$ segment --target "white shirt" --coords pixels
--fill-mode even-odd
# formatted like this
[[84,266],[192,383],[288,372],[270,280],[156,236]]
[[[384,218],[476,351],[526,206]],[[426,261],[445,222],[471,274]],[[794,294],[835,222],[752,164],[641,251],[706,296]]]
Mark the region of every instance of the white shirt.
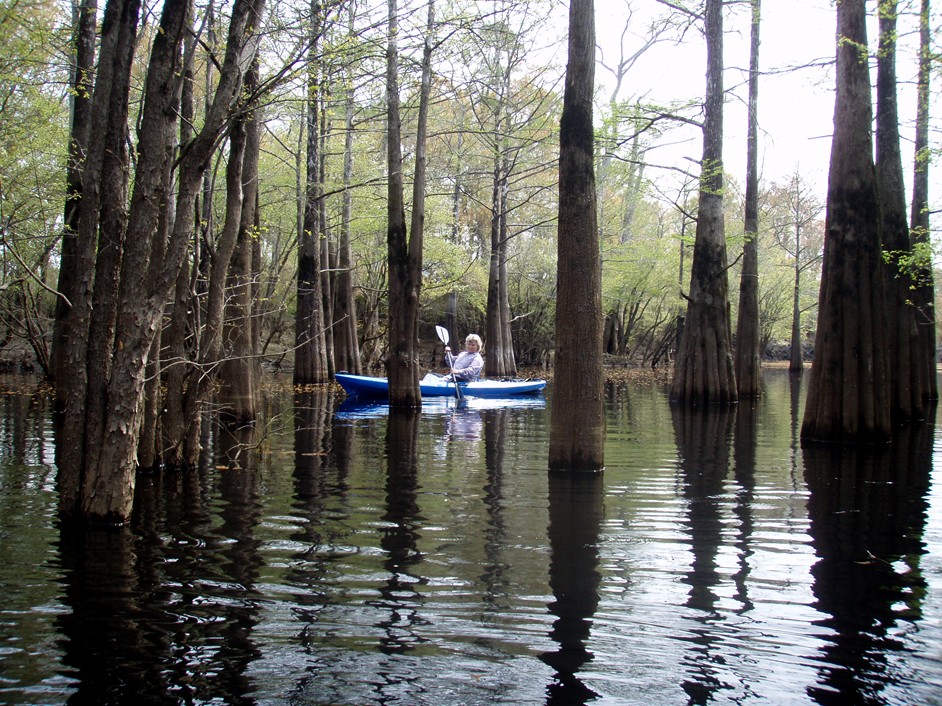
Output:
[[483,357],[477,352],[462,351],[458,356],[454,356],[450,351],[445,354],[446,362],[453,371],[456,377],[461,380],[468,381],[475,381],[479,379],[481,371],[484,365]]

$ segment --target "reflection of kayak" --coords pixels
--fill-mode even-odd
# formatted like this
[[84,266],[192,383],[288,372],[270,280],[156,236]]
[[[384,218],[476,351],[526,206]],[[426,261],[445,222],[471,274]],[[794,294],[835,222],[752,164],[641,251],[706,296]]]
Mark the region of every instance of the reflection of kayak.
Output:
[[[547,403],[542,395],[517,395],[512,397],[502,398],[468,397],[461,400],[439,396],[423,401],[422,409],[423,415],[447,415],[455,412],[503,409],[544,409]],[[375,397],[349,396],[338,406],[336,417],[342,419],[368,419],[386,416],[390,412],[388,403]]]
[[[472,382],[457,382],[461,395],[471,397],[503,398],[521,395],[532,395],[541,392],[546,385],[546,380],[522,379],[489,379]],[[345,373],[336,373],[335,378],[348,395],[362,397],[379,397],[388,395],[388,382],[386,378],[354,375]],[[445,377],[429,373],[419,383],[422,397],[456,397],[455,383]]]

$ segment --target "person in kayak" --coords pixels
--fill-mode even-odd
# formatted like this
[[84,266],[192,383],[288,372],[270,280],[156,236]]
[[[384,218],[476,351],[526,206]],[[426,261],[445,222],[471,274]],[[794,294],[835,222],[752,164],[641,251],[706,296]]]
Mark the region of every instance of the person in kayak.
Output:
[[449,346],[445,345],[445,361],[456,380],[467,381],[476,381],[480,379],[480,375],[484,365],[484,361],[481,354],[482,342],[480,336],[472,333],[465,338],[465,350],[457,356],[453,355]]

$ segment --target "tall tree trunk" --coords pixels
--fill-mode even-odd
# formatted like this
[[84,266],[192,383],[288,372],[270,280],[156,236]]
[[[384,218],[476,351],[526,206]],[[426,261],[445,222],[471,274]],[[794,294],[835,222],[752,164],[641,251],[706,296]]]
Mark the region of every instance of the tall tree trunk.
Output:
[[[256,323],[253,309],[254,241],[258,239],[259,225],[258,194],[259,190],[260,110],[256,107],[238,117],[245,129],[245,146],[241,176],[242,202],[237,240],[228,271],[220,376],[221,387],[219,397],[224,418],[239,423],[254,422],[258,411],[257,382],[259,368],[254,330]],[[250,95],[259,89],[258,59],[245,75],[245,92]]]
[[[336,371],[334,356],[334,320],[332,286],[332,272],[336,271],[337,263],[337,255],[332,236],[327,223],[327,207],[323,196],[318,200],[318,210],[320,241],[320,268],[322,308],[324,325],[324,343],[328,377],[332,377]],[[319,136],[320,142],[319,157],[320,161],[318,181],[323,195],[323,187],[326,182],[327,170],[327,144],[330,127],[326,105],[330,99],[329,88],[325,86],[320,95],[320,122]]]
[[740,285],[735,357],[735,366],[738,395],[742,399],[760,397],[760,345],[758,287],[758,143],[757,135],[758,127],[757,111],[758,93],[761,0],[752,0],[751,38],[748,113],[747,163],[744,224],[745,237]]
[[508,120],[506,103],[511,91],[511,67],[509,61],[502,78],[503,82],[495,117],[494,138],[495,147],[492,192],[490,258],[486,310],[486,339],[485,374],[494,377],[511,376],[516,373],[510,324],[509,293],[507,278],[507,258],[508,238],[507,221],[510,162],[507,143]]
[[928,384],[925,394],[929,400],[938,399],[937,350],[935,316],[935,300],[930,233],[929,208],[929,170],[930,162],[929,129],[930,81],[932,61],[930,38],[930,0],[922,0],[920,15],[920,38],[919,69],[917,87],[917,107],[913,188],[910,225],[912,243],[919,251],[916,288],[912,295],[917,311],[917,326],[919,334],[919,347],[923,358]]
[[[190,249],[183,260],[168,303],[169,321],[161,336],[162,342],[161,357],[164,363],[162,378],[164,393],[159,429],[160,438],[158,451],[163,461],[170,467],[183,467],[186,454],[182,445],[186,437],[186,414],[184,403],[187,387],[199,375],[194,365],[197,353],[196,341],[201,315],[200,299],[197,292],[202,238],[198,222],[209,224],[209,214],[197,206],[193,212],[179,214],[187,221],[174,224],[174,228],[188,226],[185,230]],[[193,139],[196,110],[194,55],[195,38],[189,31],[184,39],[184,55],[190,58],[185,66],[181,96],[180,145],[189,145]],[[209,57],[217,51],[213,9],[210,5],[206,20],[208,36],[204,69],[207,91],[204,97],[206,113],[210,110],[211,95],[208,91],[211,85],[214,65]],[[192,26],[194,7],[190,0],[188,26]],[[208,184],[203,192],[209,194]]]
[[[804,361],[801,330],[801,309],[800,302],[802,263],[800,258],[796,256],[794,263],[792,301],[792,316],[789,355],[790,355],[789,372],[794,374],[801,375],[804,369]],[[800,242],[801,232],[800,226],[796,222],[796,253],[801,253],[801,246]]]
[[829,174],[825,242],[815,349],[801,433],[802,440],[854,443],[876,442],[891,438],[889,393],[886,388],[886,351],[882,337],[886,327],[882,261],[881,216],[873,158],[871,92],[867,58],[866,12],[865,0],[843,0],[837,7],[837,61],[834,129]]
[[557,276],[558,286],[555,327],[556,336],[554,386],[548,463],[550,470],[579,471],[599,471],[603,468],[605,427],[602,358],[602,329],[603,315],[601,303],[600,262],[594,168],[593,99],[595,53],[594,0],[571,0],[569,17],[568,57],[560,131],[559,199]]
[[727,262],[724,226],[722,141],[723,137],[723,33],[722,0],[706,0],[705,30],[707,42],[707,77],[698,214],[686,319],[678,353],[671,390],[671,400],[680,403],[699,404],[704,403],[729,404],[738,399],[730,341]]
[[[66,447],[79,446],[73,440],[85,438],[85,444],[77,458],[73,452],[59,470],[62,484],[78,493],[63,496],[62,515],[99,522],[122,523],[128,519],[133,501],[136,459],[143,404],[144,370],[165,303],[187,249],[190,224],[178,215],[192,213],[198,183],[240,92],[245,55],[256,50],[250,27],[257,27],[262,4],[237,0],[233,7],[227,48],[213,104],[204,121],[203,129],[184,151],[179,162],[177,216],[162,260],[154,256],[154,237],[170,185],[166,179],[167,161],[173,159],[175,125],[179,112],[177,87],[182,70],[179,51],[186,24],[186,0],[168,0],[163,6],[160,31],[156,32],[146,80],[133,195],[131,199],[119,285],[112,363],[106,391],[108,405],[99,417],[89,416],[93,408],[73,393],[88,383],[81,370],[95,362],[86,357],[74,368],[81,379],[73,386],[70,379],[69,399],[78,402],[66,408],[65,429],[85,426],[85,434],[66,436]],[[122,96],[114,94],[104,103],[107,109]],[[99,70],[99,82],[105,75]]]
[[[58,291],[64,296],[57,298],[52,343],[52,378],[58,381],[66,371],[65,340],[67,320],[72,301],[76,296],[76,280],[82,274],[74,264],[78,247],[79,205],[82,195],[82,180],[90,141],[89,127],[91,119],[96,38],[97,0],[85,0],[74,10],[73,27],[74,61],[71,78],[71,120],[66,177],[66,196],[63,237],[61,246]],[[66,401],[57,398],[57,407],[61,409]],[[57,395],[65,387],[57,386]]]
[[[452,205],[451,243],[457,247],[460,243],[461,221],[461,199],[464,186],[464,179],[465,167],[461,158],[464,153],[464,131],[459,131],[457,138],[457,144],[455,152],[458,157],[457,162],[454,167],[454,180],[451,199]],[[447,295],[445,311],[445,327],[455,340],[459,340],[459,334],[456,329],[457,325],[458,294],[457,290],[452,290]],[[464,109],[459,105],[459,125],[464,123]]]
[[495,161],[492,191],[492,212],[490,234],[490,251],[486,311],[486,338],[487,352],[485,360],[485,375],[496,377],[510,375],[507,371],[507,347],[509,342],[506,338],[506,330],[504,323],[502,302],[504,298],[506,270],[506,176],[504,172],[504,160],[497,154]]
[[[145,469],[153,469],[160,465],[163,457],[159,445],[159,419],[163,400],[161,372],[162,329],[158,327],[151,345],[145,369],[144,406],[137,460],[138,466]],[[163,260],[164,256],[164,249],[171,226],[172,215],[169,204],[165,201],[162,205],[154,247],[155,258]],[[171,179],[171,164],[168,160],[166,166],[165,180],[168,185]],[[193,4],[188,0],[191,10]]]
[[892,417],[896,422],[922,418],[926,413],[927,374],[918,340],[914,307],[911,300],[914,283],[912,268],[908,265],[913,259],[906,213],[905,192],[899,134],[896,67],[897,0],[882,0],[879,7],[879,48],[877,61],[876,170],[881,204],[883,249],[887,258],[885,262],[887,309],[885,341],[887,345],[887,379]]
[[306,182],[303,211],[303,227],[299,233],[295,335],[295,354],[294,383],[302,385],[324,383],[329,380],[321,283],[320,224],[319,212],[321,195],[319,122],[321,66],[318,54],[323,27],[323,6],[315,0],[311,3],[312,23],[308,74],[307,117]]
[[[215,371],[224,355],[223,336],[230,265],[237,246],[244,215],[243,173],[247,140],[247,125],[242,115],[233,122],[229,136],[229,151],[226,172],[225,216],[221,232],[212,252],[206,296],[205,315],[199,339],[195,374],[186,388],[183,407],[186,435],[183,441],[183,465],[191,467],[198,465],[202,434],[202,412],[207,397],[216,379]],[[252,214],[246,214],[245,218],[252,219]]]
[[[357,312],[353,286],[351,233],[353,195],[352,190],[353,175],[354,95],[353,66],[349,61],[345,70],[346,77],[344,155],[342,218],[338,248],[338,271],[334,281],[334,295],[335,363],[338,370],[360,375],[362,368],[357,331]],[[355,38],[355,6],[352,2],[348,8],[348,38]]]
[[[140,7],[138,0],[112,0],[107,3],[101,31],[101,45],[90,114],[88,152],[84,167],[82,197],[79,203],[77,240],[71,265],[75,270],[72,305],[65,322],[65,374],[57,379],[58,398],[65,403],[61,442],[57,447],[60,513],[68,519],[82,515],[89,458],[98,452],[89,442],[102,433],[101,404],[97,405],[99,417],[86,417],[89,395],[100,394],[101,390],[90,391],[89,369],[107,363],[91,358],[89,340],[94,314],[93,303],[96,285],[96,249],[99,238],[102,196],[111,187],[119,194],[126,193],[126,166],[115,160],[106,158],[109,148],[118,143],[112,155],[121,151],[127,132],[127,113],[130,70],[136,44],[136,32]],[[117,173],[107,173],[108,166]]]
[[398,76],[398,8],[396,0],[389,0],[389,38],[387,48],[387,117],[388,210],[387,239],[388,262],[389,354],[386,362],[389,382],[389,401],[391,407],[421,407],[421,396],[419,387],[418,312],[421,284],[422,246],[424,227],[425,141],[431,75],[431,24],[433,16],[433,3],[429,3],[429,27],[424,46],[417,132],[411,238],[407,234],[404,206]]

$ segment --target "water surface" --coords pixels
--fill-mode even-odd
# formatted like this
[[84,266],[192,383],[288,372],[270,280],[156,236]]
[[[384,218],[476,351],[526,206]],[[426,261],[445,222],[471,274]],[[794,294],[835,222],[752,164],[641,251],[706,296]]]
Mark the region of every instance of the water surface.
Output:
[[141,475],[132,530],[60,534],[56,524],[54,449],[46,397],[22,386],[0,398],[0,587],[0,702],[12,704],[456,704],[942,704],[942,500],[936,468],[942,449],[932,425],[916,426],[893,446],[863,453],[831,449],[803,453],[796,439],[802,392],[782,373],[766,372],[766,397],[728,412],[683,413],[670,407],[658,385],[614,386],[608,391],[605,473],[576,477],[546,473],[551,394],[519,405],[445,400],[427,405],[420,414],[390,414],[384,405],[350,405],[341,394],[268,392],[263,423],[244,433],[212,428],[201,470]]

